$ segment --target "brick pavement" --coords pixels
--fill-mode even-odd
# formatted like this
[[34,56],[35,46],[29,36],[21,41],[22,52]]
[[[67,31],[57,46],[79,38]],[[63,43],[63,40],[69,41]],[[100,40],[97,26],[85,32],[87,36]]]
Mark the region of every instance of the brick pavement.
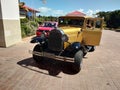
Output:
[[30,39],[29,37],[25,39],[21,42],[15,45],[8,48],[0,48],[0,90],[120,90],[120,42],[120,32],[106,30],[104,31],[103,32],[103,36],[101,41],[101,45],[98,47],[96,47],[96,51],[94,52],[88,53],[86,57],[83,60],[83,65],[82,69],[79,73],[75,73],[72,71],[69,63],[59,62],[61,61],[49,60],[49,59],[45,61],[41,64],[36,64],[29,53],[28,54],[28,50],[33,48],[34,46],[35,45],[29,43]]

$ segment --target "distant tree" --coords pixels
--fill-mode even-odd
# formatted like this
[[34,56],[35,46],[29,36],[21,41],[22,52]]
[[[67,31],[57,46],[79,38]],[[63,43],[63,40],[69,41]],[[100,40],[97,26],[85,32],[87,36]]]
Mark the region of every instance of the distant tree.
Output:
[[104,20],[107,21],[108,21],[110,17],[110,13],[112,12],[105,12],[104,11],[96,13],[97,16],[103,18],[104,16]]
[[108,26],[112,28],[119,28],[120,26],[120,10],[117,10],[113,11],[110,15],[109,21],[108,19],[109,25]]
[[104,12],[98,12],[96,15],[99,17],[104,17],[105,23],[106,21],[106,26],[110,28],[119,28],[120,26],[120,10],[116,10],[114,11],[110,11],[106,12],[102,11]]

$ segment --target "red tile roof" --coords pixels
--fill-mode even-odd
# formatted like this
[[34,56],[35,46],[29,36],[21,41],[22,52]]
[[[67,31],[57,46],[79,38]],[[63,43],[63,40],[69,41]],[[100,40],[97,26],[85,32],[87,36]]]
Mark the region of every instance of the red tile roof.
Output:
[[69,13],[65,16],[85,16],[87,15],[83,13],[78,11],[74,11],[74,12]]
[[25,5],[21,7],[24,8],[30,11],[36,12],[40,12],[41,11],[36,10]]

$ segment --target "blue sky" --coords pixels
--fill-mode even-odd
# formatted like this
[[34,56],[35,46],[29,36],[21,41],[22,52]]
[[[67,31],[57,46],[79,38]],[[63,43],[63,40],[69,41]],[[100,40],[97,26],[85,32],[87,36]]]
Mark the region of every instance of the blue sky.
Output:
[[66,15],[67,13],[77,10],[82,12],[90,16],[96,13],[96,12],[103,11],[111,11],[120,9],[120,0],[46,0],[46,1],[45,5],[41,0],[20,0],[21,2],[25,2],[27,6],[31,7],[40,11],[41,12],[40,15],[50,16],[48,15],[57,16]]

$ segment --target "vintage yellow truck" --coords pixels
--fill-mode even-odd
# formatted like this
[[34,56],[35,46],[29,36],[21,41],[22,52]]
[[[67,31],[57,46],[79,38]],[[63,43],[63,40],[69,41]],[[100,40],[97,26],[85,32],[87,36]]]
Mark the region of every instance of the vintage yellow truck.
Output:
[[53,58],[56,59],[66,61],[72,61],[73,65],[72,66],[75,71],[79,72],[81,70],[82,58],[88,53],[86,52],[91,52],[95,50],[95,46],[98,46],[100,43],[101,38],[102,34],[103,24],[103,18],[96,18],[84,16],[60,16],[58,20],[58,27],[53,30],[50,32],[48,37],[45,36],[45,32],[44,31],[40,37],[33,38],[31,41],[31,43],[37,43],[37,44],[31,52],[33,55],[33,59],[37,62],[43,61],[45,57]]

